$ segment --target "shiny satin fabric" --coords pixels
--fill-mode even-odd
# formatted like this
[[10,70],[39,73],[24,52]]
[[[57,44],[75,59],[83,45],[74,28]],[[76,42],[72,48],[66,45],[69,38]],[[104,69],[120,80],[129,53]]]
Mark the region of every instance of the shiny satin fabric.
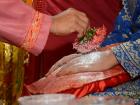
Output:
[[[131,79],[128,73],[123,69],[121,65],[117,65],[112,68],[106,71],[102,72],[86,72],[74,74],[61,76],[57,76],[57,73],[61,71],[61,69],[50,69],[49,73],[46,74],[46,76],[37,81],[30,85],[27,85],[27,89],[28,89],[30,93],[34,94],[55,93],[68,93],[73,94],[78,97],[81,97],[86,95],[90,93],[98,92],[102,92],[103,91],[107,88],[109,87],[113,87],[126,82]],[[119,45],[119,43],[115,44],[113,44],[108,46],[101,49],[99,50],[101,51],[109,49],[115,46]],[[82,66],[86,66],[86,62],[85,65]],[[81,54],[80,56],[82,56]]]
[[100,92],[105,90],[106,88],[111,86],[112,87],[118,85],[127,81],[130,79],[129,75],[124,71],[120,65],[118,65],[109,70],[104,72],[90,72],[80,73],[69,75],[61,76],[59,77],[55,75],[60,71],[58,70],[54,71],[49,75],[32,84],[27,86],[27,88],[32,94],[36,94],[53,93],[70,93],[76,95],[77,97],[81,97],[86,95],[90,93],[96,92]]
[[26,54],[24,51],[14,46],[4,43],[0,42],[0,105],[16,105],[16,103],[17,97],[18,99],[22,92],[23,83],[24,79],[24,58]]

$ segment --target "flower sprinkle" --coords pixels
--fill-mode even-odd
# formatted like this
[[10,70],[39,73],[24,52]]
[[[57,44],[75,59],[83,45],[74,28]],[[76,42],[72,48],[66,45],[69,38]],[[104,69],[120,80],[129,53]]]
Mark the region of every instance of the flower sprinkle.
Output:
[[90,51],[94,50],[100,46],[100,45],[104,40],[106,36],[107,30],[105,26],[103,25],[102,27],[96,28],[91,28],[86,31],[85,35],[80,38],[76,39],[74,43],[73,44],[73,48],[77,50],[77,52],[84,53],[90,52]]

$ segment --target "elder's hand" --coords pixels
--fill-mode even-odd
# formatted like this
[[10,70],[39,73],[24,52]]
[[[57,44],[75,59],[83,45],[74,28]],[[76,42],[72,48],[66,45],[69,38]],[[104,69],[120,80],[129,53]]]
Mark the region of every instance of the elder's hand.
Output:
[[108,51],[93,52],[88,54],[82,55],[71,60],[59,68],[58,69],[60,72],[57,73],[57,76],[69,75],[72,74],[84,72],[99,72],[107,70],[118,64],[118,63],[114,55],[111,50],[106,50]]
[[52,25],[50,31],[50,32],[55,34],[58,35],[65,35],[69,34],[73,32],[78,32],[78,34],[79,32],[78,37],[81,37],[86,30],[89,26],[89,22],[88,18],[85,13],[84,13],[72,8],[70,8],[68,9],[63,12],[62,12],[59,14],[52,17]]

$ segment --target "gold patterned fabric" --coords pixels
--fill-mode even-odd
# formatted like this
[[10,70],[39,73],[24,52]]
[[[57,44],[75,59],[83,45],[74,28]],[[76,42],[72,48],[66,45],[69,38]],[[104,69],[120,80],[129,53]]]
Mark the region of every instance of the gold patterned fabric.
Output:
[[26,55],[26,53],[20,49],[14,46],[4,43],[0,42],[0,105],[14,105],[16,104],[16,100],[21,94],[23,85],[24,75],[24,55]]
[[[0,42],[0,105],[17,105],[17,100],[21,95],[23,86],[24,78],[24,64],[26,61],[25,56],[29,55],[24,51],[12,45],[6,43]],[[24,0],[22,1],[26,2],[31,5],[32,1],[33,0]]]
[[33,0],[22,0],[27,4],[32,5]]
[[30,48],[31,50],[34,46],[34,44],[37,38],[39,33],[42,20],[43,14],[37,11],[36,11],[33,19],[34,19],[31,26],[30,27],[25,39],[21,46],[21,48],[25,49],[29,51],[30,51]]

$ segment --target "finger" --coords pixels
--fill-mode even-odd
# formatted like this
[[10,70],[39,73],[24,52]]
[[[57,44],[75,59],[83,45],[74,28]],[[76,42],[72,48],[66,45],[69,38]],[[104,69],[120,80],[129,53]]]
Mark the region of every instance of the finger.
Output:
[[74,14],[77,16],[86,23],[89,23],[89,20],[86,14],[85,13],[75,9],[72,10],[74,10]]
[[77,37],[80,38],[83,36],[83,33],[78,33]]
[[[85,13],[81,12],[80,12],[76,14],[80,20],[82,20],[86,25],[86,29],[89,25],[89,19]],[[81,15],[82,14],[84,15]]]
[[60,60],[54,64],[46,75],[47,76],[55,70],[59,68],[61,66],[65,64],[65,63],[70,61],[70,60],[75,58],[81,56],[81,54],[72,54],[70,55],[65,57]]
[[61,67],[60,71],[55,75],[57,76],[61,76],[74,74],[75,72],[76,71],[77,71],[75,67],[73,69],[73,67],[66,64],[67,65],[63,65],[65,66]]
[[76,60],[74,60],[76,59],[72,60],[68,62],[59,68],[58,69],[59,71],[56,75],[60,76],[68,74],[72,71],[74,70],[75,71],[74,69],[76,69],[71,67],[75,64],[76,64]]
[[75,54],[72,54],[71,56],[66,56],[64,57],[53,65],[49,71],[48,74],[50,74],[51,73],[59,67],[67,62],[73,58],[79,55]]
[[[83,29],[80,30],[79,28],[80,31],[78,35],[78,37],[82,37],[86,32],[89,27],[90,27],[88,22],[86,22],[79,17],[77,15],[77,20],[76,21],[77,25],[78,25]],[[79,26],[75,27],[78,28],[78,27]]]
[[87,17],[87,15],[85,13],[75,9],[76,14],[80,14],[79,15]]
[[86,22],[80,18],[78,17],[77,23],[83,27],[85,33],[88,28],[89,26],[89,24],[90,23]]
[[78,31],[78,36],[76,37],[80,37],[83,36],[85,30],[83,26],[80,24],[79,23],[81,22],[76,22],[75,26],[72,28],[74,28],[77,33]]
[[77,17],[81,20],[86,24],[86,26],[87,28],[89,24],[89,20],[87,16],[84,16],[77,14]]
[[84,65],[78,64],[74,64],[70,63],[68,64],[67,64],[60,68],[62,69],[55,75],[59,76],[70,75],[79,73],[88,72],[92,71],[91,67],[89,65],[88,67]]

